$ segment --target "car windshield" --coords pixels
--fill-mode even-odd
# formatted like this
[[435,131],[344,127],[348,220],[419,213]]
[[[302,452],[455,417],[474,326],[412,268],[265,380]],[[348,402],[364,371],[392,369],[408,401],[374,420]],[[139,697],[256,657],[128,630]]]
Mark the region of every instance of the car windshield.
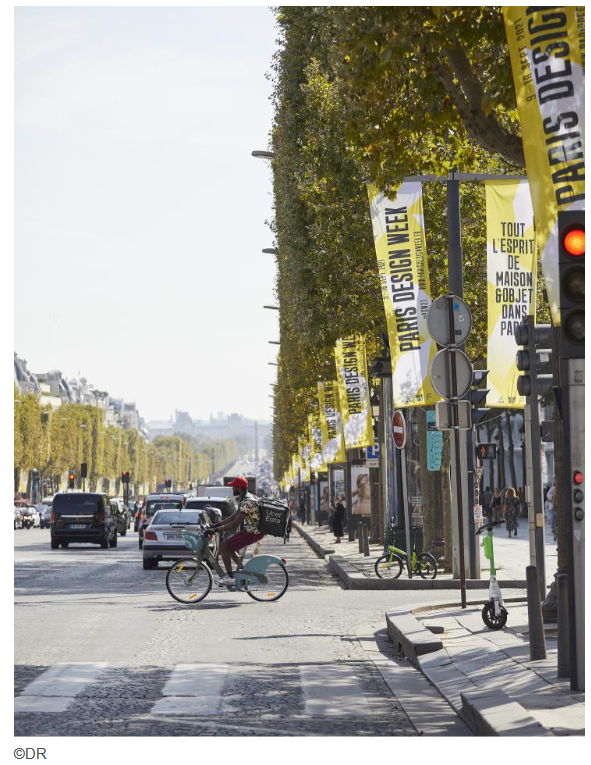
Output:
[[194,524],[203,522],[203,516],[201,512],[191,511],[188,512],[183,510],[179,512],[163,511],[156,512],[151,525]]
[[146,505],[146,516],[150,516],[155,514],[159,510],[167,508],[178,509],[182,508],[182,504],[181,500],[149,500]]
[[91,496],[80,494],[65,494],[54,497],[53,506],[55,513],[63,513],[67,514],[71,513],[80,514],[93,514],[99,509],[100,501],[100,496]]
[[216,509],[222,510],[228,507],[228,503],[224,501],[217,501],[208,499],[205,501],[191,500],[187,500],[186,507],[192,509],[197,509],[195,508],[203,509],[208,506],[210,506]]

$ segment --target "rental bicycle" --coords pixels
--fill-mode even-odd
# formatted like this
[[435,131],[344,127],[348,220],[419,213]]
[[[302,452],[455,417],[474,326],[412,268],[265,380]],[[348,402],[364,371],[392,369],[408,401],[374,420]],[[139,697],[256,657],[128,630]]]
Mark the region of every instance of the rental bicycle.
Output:
[[[386,579],[397,579],[401,574],[404,568],[407,564],[407,552],[390,544],[388,547],[388,553],[382,556],[376,561],[374,566],[375,572],[379,578]],[[430,553],[426,552],[417,553],[414,549],[411,554],[411,571],[413,575],[417,574],[424,579],[434,579],[437,575],[437,564],[435,558]]]
[[[166,574],[166,586],[171,596],[182,604],[193,605],[202,601],[209,593],[213,585],[213,570],[221,579],[225,574],[208,545],[208,539],[214,532],[205,525],[199,525],[197,532],[184,530],[185,544],[195,555],[175,562]],[[248,560],[246,564],[242,565],[243,555],[234,576],[235,585],[226,585],[227,590],[245,592],[253,599],[260,602],[273,602],[279,600],[287,590],[289,581],[285,560],[271,555],[257,555]]]

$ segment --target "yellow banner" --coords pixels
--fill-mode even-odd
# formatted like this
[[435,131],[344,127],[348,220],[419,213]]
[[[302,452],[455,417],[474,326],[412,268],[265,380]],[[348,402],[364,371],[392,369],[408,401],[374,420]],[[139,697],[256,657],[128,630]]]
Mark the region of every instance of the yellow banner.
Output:
[[320,415],[318,402],[315,402],[314,409],[308,416],[309,445],[310,447],[310,469],[315,472],[326,472],[327,468],[322,453],[322,438],[320,422]]
[[394,407],[424,406],[438,401],[439,397],[432,388],[429,373],[430,363],[438,348],[427,331],[427,314],[432,301],[427,258],[422,197],[422,184],[418,182],[405,182],[398,189],[394,201],[390,200],[373,185],[367,185],[373,231],[391,352]]
[[584,6],[534,7],[504,6],[503,10],[521,126],[524,152],[536,224],[536,234],[553,324],[560,325],[558,265],[558,212],[564,210],[585,210],[584,101]]
[[356,335],[337,340],[335,348],[335,358],[339,398],[339,403],[343,424],[343,429],[346,449],[366,447],[374,443],[365,345],[362,336]]
[[515,342],[515,328],[529,315],[535,316],[536,272],[536,247],[532,205],[528,181],[505,180],[485,182],[486,198],[487,245],[488,361],[489,372],[487,382],[490,391],[486,401],[488,407],[522,408],[526,402],[517,392],[517,379],[519,375],[516,365],[516,355],[518,348]]
[[322,442],[322,453],[326,464],[344,462],[346,457],[341,417],[339,407],[338,386],[336,381],[318,382],[318,395],[320,411],[320,419]]

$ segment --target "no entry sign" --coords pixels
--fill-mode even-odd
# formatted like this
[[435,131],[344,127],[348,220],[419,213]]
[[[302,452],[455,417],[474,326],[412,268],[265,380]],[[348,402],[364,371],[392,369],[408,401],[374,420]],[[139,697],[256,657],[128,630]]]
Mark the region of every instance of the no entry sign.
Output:
[[392,424],[393,438],[395,445],[398,449],[402,449],[404,447],[406,440],[406,425],[404,416],[401,410],[396,410],[392,419]]

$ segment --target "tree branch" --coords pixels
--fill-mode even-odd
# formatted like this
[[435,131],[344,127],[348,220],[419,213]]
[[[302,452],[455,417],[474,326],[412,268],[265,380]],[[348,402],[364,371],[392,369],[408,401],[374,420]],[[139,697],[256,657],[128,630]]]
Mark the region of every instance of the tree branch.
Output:
[[[444,48],[442,52],[451,68],[451,72],[440,59],[434,65],[435,73],[453,101],[468,132],[482,147],[493,153],[498,153],[511,163],[523,167],[525,162],[521,137],[512,133],[500,125],[492,112],[487,116],[483,109],[485,94],[480,82],[475,75],[463,49],[458,45],[451,48]],[[453,75],[457,78],[460,87],[454,82]]]

